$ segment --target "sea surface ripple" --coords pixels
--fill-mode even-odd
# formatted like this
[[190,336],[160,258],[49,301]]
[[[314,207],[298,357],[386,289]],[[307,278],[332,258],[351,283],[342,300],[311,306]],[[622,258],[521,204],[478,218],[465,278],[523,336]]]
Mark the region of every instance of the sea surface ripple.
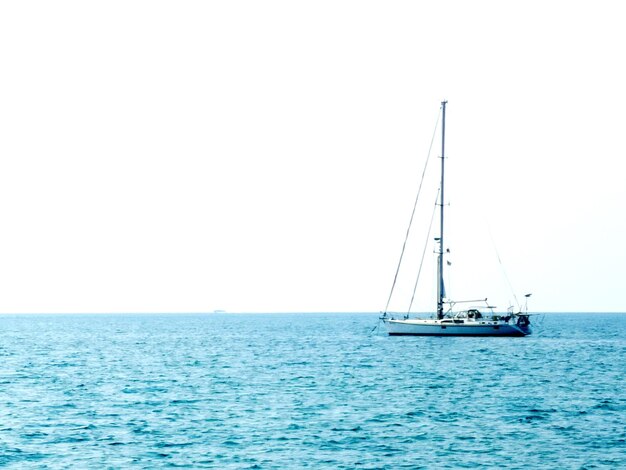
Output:
[[11,468],[155,468],[168,467],[246,469],[326,468],[330,469],[469,468],[626,468],[626,314],[548,314],[534,335],[524,338],[388,337],[379,330],[372,332],[378,316],[370,314],[175,314],[163,315],[0,315],[0,466]]

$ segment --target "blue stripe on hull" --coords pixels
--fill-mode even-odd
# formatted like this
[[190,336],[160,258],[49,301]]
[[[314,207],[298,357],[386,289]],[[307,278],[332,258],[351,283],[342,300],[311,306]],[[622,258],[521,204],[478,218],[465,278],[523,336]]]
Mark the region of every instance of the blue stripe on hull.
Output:
[[445,336],[468,337],[498,337],[496,336],[505,337],[523,337],[527,334],[519,333],[476,333],[474,334],[470,333],[466,334],[458,333],[395,333],[389,332],[388,335],[391,336]]

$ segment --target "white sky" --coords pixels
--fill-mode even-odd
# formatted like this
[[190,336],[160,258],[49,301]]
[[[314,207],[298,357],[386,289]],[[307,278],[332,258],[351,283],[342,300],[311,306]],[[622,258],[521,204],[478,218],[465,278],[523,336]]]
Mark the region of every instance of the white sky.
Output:
[[[447,156],[451,262],[449,293],[454,298],[488,298],[504,309],[512,299],[494,253],[490,232],[518,297],[532,291],[532,311],[626,311],[625,185],[626,31],[621,2],[349,1],[126,1],[70,1],[42,2],[4,1],[0,5],[0,312],[196,312],[224,309],[230,311],[376,311],[384,309],[441,99],[448,99]],[[416,310],[433,311],[433,268],[425,268]],[[409,294],[401,287],[391,309],[406,309]],[[430,213],[434,192],[423,195],[423,213]],[[422,217],[414,230],[424,236],[429,217]],[[417,243],[408,258],[418,260],[422,247]],[[436,158],[429,179],[437,179]],[[407,285],[415,273],[407,266]]]

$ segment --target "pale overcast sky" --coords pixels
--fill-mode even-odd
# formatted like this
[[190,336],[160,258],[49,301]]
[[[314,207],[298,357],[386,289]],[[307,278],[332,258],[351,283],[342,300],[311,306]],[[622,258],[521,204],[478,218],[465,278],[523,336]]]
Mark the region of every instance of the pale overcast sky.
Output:
[[[531,311],[625,311],[626,263],[626,189],[624,18],[621,2],[486,1],[126,1],[4,1],[0,5],[0,312],[199,312],[220,309],[231,311],[380,311],[385,305],[441,100],[449,100],[447,134],[450,267],[448,293],[454,298],[488,298],[502,309],[514,300],[495,254],[492,238],[517,296],[532,292]],[[433,311],[433,268],[426,266],[414,310]],[[415,266],[408,266],[391,309],[406,309]],[[428,186],[418,216],[430,213],[435,192]],[[436,181],[440,150],[437,142],[428,181]],[[414,264],[421,254],[422,242],[414,242],[407,256]],[[429,216],[416,220],[416,235],[424,238]]]

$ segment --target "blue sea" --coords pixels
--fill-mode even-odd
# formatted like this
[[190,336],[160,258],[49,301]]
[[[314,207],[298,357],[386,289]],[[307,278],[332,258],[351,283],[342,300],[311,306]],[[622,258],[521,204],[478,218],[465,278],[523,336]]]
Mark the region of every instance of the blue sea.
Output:
[[173,314],[163,315],[0,315],[0,465],[9,468],[142,468],[294,469],[505,468],[626,468],[626,314],[545,314],[532,337],[516,338],[388,337],[377,327],[377,314]]

